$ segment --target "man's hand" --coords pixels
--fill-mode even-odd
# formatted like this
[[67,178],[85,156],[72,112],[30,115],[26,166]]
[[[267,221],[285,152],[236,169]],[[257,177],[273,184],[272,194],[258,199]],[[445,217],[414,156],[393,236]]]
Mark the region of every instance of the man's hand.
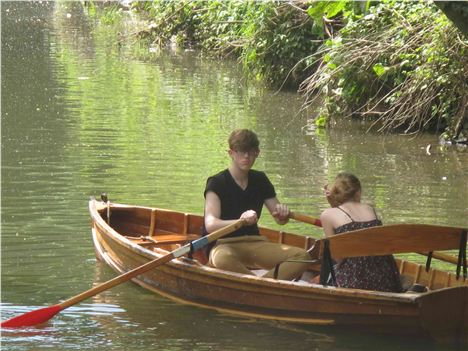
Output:
[[240,219],[241,219],[245,220],[247,225],[252,225],[256,223],[257,223],[258,219],[257,213],[253,210],[248,210],[241,214]]
[[284,224],[288,222],[289,218],[290,211],[287,205],[278,203],[280,204],[276,204],[275,210],[273,211],[272,215],[276,220],[279,224]]

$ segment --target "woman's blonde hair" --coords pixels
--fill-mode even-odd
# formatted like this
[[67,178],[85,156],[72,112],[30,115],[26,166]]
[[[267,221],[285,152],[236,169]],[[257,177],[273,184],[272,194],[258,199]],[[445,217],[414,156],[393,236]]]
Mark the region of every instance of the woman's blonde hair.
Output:
[[361,184],[358,178],[354,175],[350,173],[344,172],[340,172],[337,176],[330,190],[330,192],[327,198],[328,201],[332,207],[337,207],[348,201],[355,199],[356,194],[361,191]]

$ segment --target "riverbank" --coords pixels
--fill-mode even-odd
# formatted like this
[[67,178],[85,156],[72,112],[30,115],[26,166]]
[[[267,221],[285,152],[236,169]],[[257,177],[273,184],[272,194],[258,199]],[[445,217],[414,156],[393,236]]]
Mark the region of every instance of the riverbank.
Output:
[[347,1],[305,3],[301,1],[286,2],[206,1],[188,1],[127,2],[131,11],[148,24],[137,32],[135,37],[151,46],[162,47],[168,45],[200,49],[203,54],[218,58],[235,57],[248,78],[264,82],[273,88],[298,90],[304,97],[304,106],[317,105],[316,96],[320,96],[322,108],[314,118],[317,127],[330,126],[344,118],[371,119],[374,130],[410,134],[426,131],[438,133],[443,140],[458,141],[466,140],[468,125],[468,41],[435,4],[426,2],[407,2],[383,1],[372,6],[370,2],[358,3]]

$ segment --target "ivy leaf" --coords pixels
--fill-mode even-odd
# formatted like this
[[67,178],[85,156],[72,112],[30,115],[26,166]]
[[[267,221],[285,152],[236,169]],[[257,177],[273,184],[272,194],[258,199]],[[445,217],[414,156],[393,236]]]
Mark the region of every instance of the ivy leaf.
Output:
[[332,18],[344,10],[349,0],[343,0],[339,1],[321,1],[315,2],[309,7],[307,11],[308,15],[316,21],[321,21],[322,17],[324,16],[328,18]]
[[315,125],[318,127],[322,128],[326,126],[327,120],[326,116],[324,115],[320,115],[315,121]]
[[384,66],[380,63],[376,63],[372,68],[374,72],[377,76],[377,77],[381,77],[382,76],[387,72],[388,68]]
[[345,9],[347,1],[333,1],[329,3],[327,9],[326,14],[325,14],[327,18],[331,18],[335,16],[340,13],[343,9]]

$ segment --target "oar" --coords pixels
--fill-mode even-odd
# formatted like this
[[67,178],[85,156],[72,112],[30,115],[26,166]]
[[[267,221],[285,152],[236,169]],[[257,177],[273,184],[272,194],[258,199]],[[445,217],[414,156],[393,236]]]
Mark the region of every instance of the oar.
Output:
[[14,328],[32,326],[46,322],[61,311],[99,293],[129,280],[141,274],[164,264],[175,258],[182,256],[190,252],[191,248],[195,251],[224,236],[240,228],[245,224],[245,220],[239,220],[227,226],[215,231],[210,234],[183,246],[163,256],[116,277],[106,282],[100,284],[92,288],[61,303],[47,307],[25,313],[7,320],[1,323],[0,327],[5,328]]
[[290,212],[289,217],[295,220],[310,224],[320,227],[322,226],[320,219],[311,217],[306,215]]
[[[457,265],[458,263],[458,258],[454,256],[450,255],[440,252],[433,252],[432,254],[432,258],[435,258],[445,262],[450,263]],[[428,257],[429,253],[423,253],[419,252],[417,253]]]
[[[320,219],[301,214],[291,212],[289,216],[291,218],[295,220],[321,227],[322,225]],[[457,264],[458,264],[458,258],[441,252],[434,251],[432,254],[432,257],[448,263]],[[419,252],[417,253],[423,255],[427,256],[429,254],[427,253],[423,253]]]

